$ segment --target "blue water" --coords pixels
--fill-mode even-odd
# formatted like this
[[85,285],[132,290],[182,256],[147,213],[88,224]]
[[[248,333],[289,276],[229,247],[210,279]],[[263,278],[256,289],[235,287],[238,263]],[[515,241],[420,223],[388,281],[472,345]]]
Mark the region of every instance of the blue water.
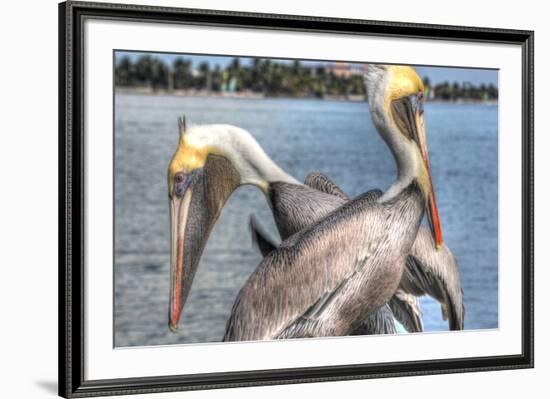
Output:
[[[252,210],[275,233],[271,214],[262,194],[253,187],[240,187],[228,201],[206,247],[189,299],[184,309],[178,333],[173,335],[167,328],[169,281],[169,220],[166,179],[166,168],[178,141],[177,119],[183,112],[191,123],[230,123],[249,130],[269,155],[285,170],[300,180],[315,169],[328,174],[352,197],[372,188],[386,189],[395,178],[395,165],[389,150],[376,133],[370,120],[367,103],[309,100],[200,98],[168,96],[116,94],[115,103],[115,346],[127,346],[220,341],[236,294],[262,258],[251,245],[248,228],[248,217]],[[471,104],[427,104],[425,113],[433,176],[445,242],[453,252],[459,263],[466,310],[465,328],[470,329],[498,328],[498,108],[493,105]],[[446,331],[448,322],[442,320],[439,305],[431,299],[422,299],[422,308],[426,331]]]

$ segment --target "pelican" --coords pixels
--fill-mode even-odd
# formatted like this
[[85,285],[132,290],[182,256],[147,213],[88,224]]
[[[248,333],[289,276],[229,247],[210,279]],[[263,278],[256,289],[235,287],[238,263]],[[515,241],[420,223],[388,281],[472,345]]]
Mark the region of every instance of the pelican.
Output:
[[424,86],[413,68],[398,66],[372,67],[368,71],[366,80],[368,88],[371,117],[379,133],[390,148],[397,164],[398,178],[387,191],[375,200],[367,193],[349,201],[326,216],[283,241],[279,248],[269,253],[255,270],[239,293],[226,329],[224,340],[250,340],[295,337],[334,336],[347,335],[361,322],[390,300],[399,286],[407,258],[418,232],[425,209],[436,248],[440,248],[443,244],[438,212],[432,183],[424,125],[423,100]]
[[[327,202],[320,206],[310,199],[307,194],[301,193],[300,198],[294,202],[282,201],[273,202],[283,211],[274,211],[275,220],[279,222],[279,233],[289,236],[307,226],[303,224],[308,220],[312,223],[332,210]],[[379,311],[370,316],[359,325],[350,335],[395,334],[397,331],[392,310],[389,305],[385,305]],[[399,322],[412,330],[412,325],[417,326],[421,325],[420,310],[418,305],[412,297],[402,295],[401,297],[393,296],[392,301],[399,312]],[[313,172],[307,176],[304,184],[323,193],[342,198],[347,198],[344,192],[327,177],[319,172]],[[262,230],[255,217],[251,215],[249,224],[252,240],[264,257],[277,247]],[[291,217],[280,218],[281,213],[288,215],[297,215],[295,219]],[[335,208],[342,204],[333,198]],[[418,327],[415,331],[421,331],[421,327]],[[282,218],[287,223],[280,223]],[[377,195],[373,190],[372,195]],[[292,188],[288,186],[286,191]],[[403,301],[407,299],[407,304]]]
[[[188,296],[199,261],[210,232],[228,198],[237,187],[249,184],[257,187],[265,194],[282,238],[286,238],[305,227],[313,220],[317,220],[342,203],[335,195],[310,187],[315,185],[313,180],[305,182],[310,185],[302,184],[285,172],[271,160],[252,136],[245,130],[229,125],[211,125],[186,127],[185,119],[180,119],[180,138],[177,149],[170,163],[168,173],[171,220],[171,283],[169,319],[169,329],[176,332],[182,308]],[[383,310],[371,320],[366,320],[361,329],[362,334],[396,333],[389,308]],[[311,175],[311,179],[320,180]]]
[[[234,304],[223,340],[251,340],[301,336],[346,335],[385,304],[395,293],[402,277],[406,258],[411,249],[426,207],[432,237],[436,246],[440,248],[443,244],[431,178],[423,120],[423,85],[412,68],[395,66],[387,67],[371,67],[367,76],[371,114],[378,131],[391,149],[398,166],[398,179],[384,194],[375,199],[368,193],[350,201],[286,239],[278,248],[267,255],[242,288]],[[177,150],[169,166],[168,179],[172,227],[170,322],[171,331],[176,329],[181,309],[187,297],[205,241],[225,201],[234,189],[243,183],[258,186],[273,203],[274,186],[286,184],[317,192],[302,185],[271,162],[257,144],[235,140],[245,132],[235,127],[219,125],[206,129],[192,128],[182,136]]]
[[[262,169],[253,162],[261,162],[264,169],[272,171],[273,181],[268,181],[269,177],[262,178],[268,183],[260,185],[253,183],[259,179],[250,179],[251,183],[262,189],[269,185],[269,195],[266,195],[282,238],[287,238],[349,200],[348,196],[334,183],[327,177],[319,172],[311,173],[302,185],[273,163],[249,133],[236,127],[224,126],[201,126],[187,132],[181,119],[180,128],[180,148],[186,148],[181,144],[186,142],[184,135],[191,136],[198,135],[197,131],[207,134],[223,131],[226,138],[215,144],[219,153],[236,151],[222,148],[230,143],[232,147],[247,148],[244,154],[257,153],[252,162],[254,168]],[[417,267],[407,272],[409,279],[406,290],[399,289],[389,303],[390,309],[381,309],[380,314],[373,315],[371,320],[366,320],[352,333],[357,335],[391,333],[396,333],[391,311],[408,332],[419,332],[423,330],[421,315],[418,302],[414,295],[428,294],[439,300],[444,308],[447,303],[455,308],[462,303],[458,271],[451,252],[443,245],[442,256],[437,253],[429,258],[421,250],[416,256],[416,263],[412,259],[406,263]],[[276,247],[259,232],[259,227],[252,219],[251,229],[258,245],[265,255]],[[204,222],[191,223],[193,226],[197,224],[213,225],[219,212],[232,190],[227,191],[213,202],[218,208],[210,208],[208,214],[214,217]],[[415,248],[430,248],[429,233],[424,231],[415,242]],[[189,234],[204,235],[199,241],[205,243],[211,227]],[[420,287],[417,282],[430,282],[425,278],[417,280],[416,276],[430,276],[434,282]],[[219,177],[208,173],[205,177],[214,183]],[[193,273],[186,276],[188,291],[191,285]],[[450,286],[445,278],[447,274],[455,278]],[[440,265],[447,265],[450,272],[446,274]],[[208,169],[217,172],[224,172],[223,168]],[[381,191],[373,190],[371,195],[380,195]],[[462,312],[451,312],[451,315],[461,316]],[[450,262],[439,262],[438,258],[448,259]],[[195,268],[197,267],[200,255],[195,258]],[[460,320],[452,325],[461,326]],[[424,265],[433,266],[429,271]],[[210,202],[206,200],[204,206],[209,206]],[[171,322],[171,329],[176,330]],[[450,322],[457,319],[451,317]]]
[[[421,313],[417,297],[429,295],[440,303],[443,319],[448,321],[450,330],[462,330],[464,326],[464,310],[459,272],[455,258],[450,249],[444,243],[438,251],[430,233],[425,227],[421,226],[412,248],[411,253],[407,258],[405,271],[398,289],[388,304],[395,317],[405,328],[409,332],[423,332]],[[335,200],[335,208],[350,200],[347,194],[329,178],[320,172],[314,172],[309,174],[304,183],[308,186],[333,195],[343,201]],[[260,226],[253,214],[250,219],[250,229],[253,241],[264,257],[277,247]],[[373,333],[381,333],[390,329],[379,329],[390,320],[381,321],[380,315],[374,315],[352,334],[362,335]],[[381,196],[380,190],[371,190],[372,195]],[[321,210],[328,213],[331,209]],[[384,308],[383,314],[388,314]]]

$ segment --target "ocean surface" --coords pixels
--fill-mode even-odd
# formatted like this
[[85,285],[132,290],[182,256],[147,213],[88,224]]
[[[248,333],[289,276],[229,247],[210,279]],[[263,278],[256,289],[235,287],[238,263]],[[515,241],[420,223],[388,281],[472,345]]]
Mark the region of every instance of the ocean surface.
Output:
[[[395,178],[396,170],[392,156],[372,125],[366,103],[293,99],[241,99],[184,97],[161,95],[116,94],[115,99],[115,254],[114,260],[115,292],[115,347],[220,341],[237,292],[262,258],[252,245],[248,228],[249,215],[254,212],[270,232],[276,232],[269,209],[262,193],[253,187],[242,187],[235,191],[227,203],[208,241],[176,334],[168,330],[169,266],[169,217],[166,169],[178,141],[177,117],[184,113],[191,124],[225,123],[234,124],[250,131],[271,158],[286,171],[302,181],[309,172],[316,170],[326,173],[352,197],[373,188],[386,189]],[[428,104],[425,111],[432,170],[445,242],[453,252],[459,263],[466,311],[465,325],[467,329],[498,328],[498,106],[482,104]],[[442,320],[439,304],[427,297],[421,301],[425,331],[447,331],[448,323]]]

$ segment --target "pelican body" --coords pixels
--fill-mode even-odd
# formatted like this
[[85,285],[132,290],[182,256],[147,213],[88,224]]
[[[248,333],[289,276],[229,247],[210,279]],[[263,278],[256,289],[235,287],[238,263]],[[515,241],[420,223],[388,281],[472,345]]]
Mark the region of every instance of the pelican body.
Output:
[[[464,328],[464,308],[462,300],[462,292],[458,267],[454,256],[449,248],[444,244],[438,250],[430,233],[425,227],[421,226],[406,262],[406,267],[398,289],[388,304],[390,310],[383,308],[363,322],[352,334],[357,335],[389,333],[395,333],[395,328],[390,327],[394,317],[403,325],[408,332],[423,332],[421,313],[417,297],[427,295],[437,300],[441,306],[443,318],[448,320],[450,330],[460,330]],[[350,200],[349,196],[328,177],[319,172],[312,172],[305,180],[305,185],[318,190],[332,195],[333,207],[316,208],[316,213],[307,210],[312,208],[301,205],[300,220],[306,226],[316,221],[316,217],[321,217]],[[262,229],[253,215],[250,220],[250,227],[253,240],[264,256],[274,250],[277,246]],[[379,190],[370,190],[373,200],[379,198],[383,193]],[[298,204],[302,204],[308,198],[301,197]],[[310,221],[306,220],[307,216],[311,216]]]
[[[217,148],[226,148],[225,156],[212,153],[207,154],[203,168],[197,169],[183,178],[183,173],[174,172],[173,183],[174,189],[171,202],[172,238],[172,258],[179,260],[172,263],[171,272],[170,329],[176,332],[180,312],[189,292],[200,257],[210,232],[223,206],[230,195],[240,185],[251,184],[263,191],[270,206],[281,237],[286,238],[310,224],[312,220],[318,220],[343,202],[335,196],[300,183],[277,166],[263,151],[259,145],[248,132],[230,125],[213,125],[192,127],[185,133],[183,120],[180,126],[181,134],[179,150],[185,152],[180,161],[195,162],[199,152],[188,150],[187,140],[203,140],[207,137],[216,143]],[[362,333],[392,333],[396,330],[390,326],[390,321],[386,320],[378,325],[368,322]],[[178,202],[178,194],[186,190],[193,193],[187,197]],[[180,160],[177,152],[171,165]],[[388,318],[390,314],[387,310],[381,314]],[[177,238],[180,232],[185,239]],[[184,267],[184,263],[191,264],[191,267]],[[182,230],[184,224],[189,226]],[[378,320],[384,319],[379,315]]]
[[[423,120],[423,84],[412,68],[372,66],[367,76],[370,110],[375,126],[392,151],[398,167],[397,181],[376,200],[368,193],[351,200],[284,240],[280,246],[265,257],[243,286],[233,306],[224,340],[252,340],[307,336],[345,335],[390,300],[399,286],[407,257],[412,247],[426,208],[435,247],[441,247],[442,240],[432,183]],[[170,329],[176,330],[182,306],[188,296],[194,274],[208,235],[225,201],[234,189],[243,184],[252,184],[260,188],[272,203],[280,200],[278,184],[302,185],[271,162],[257,143],[234,141],[246,133],[240,129],[228,126],[212,126],[207,129],[191,128],[181,135],[178,148],[169,166],[168,180],[172,227]],[[281,233],[288,233],[277,220],[293,220],[301,215],[279,214],[275,218]]]
[[[313,224],[282,242],[278,249],[268,254],[249,278],[239,294],[233,309],[224,340],[251,340],[294,337],[334,336],[347,335],[361,322],[389,301],[398,287],[403,271],[406,256],[415,238],[423,213],[422,192],[416,183],[412,183],[399,196],[384,204],[372,201],[368,195],[360,196],[337,209],[317,223]],[[403,237],[401,245],[390,244],[393,236]],[[349,301],[351,290],[356,300]]]

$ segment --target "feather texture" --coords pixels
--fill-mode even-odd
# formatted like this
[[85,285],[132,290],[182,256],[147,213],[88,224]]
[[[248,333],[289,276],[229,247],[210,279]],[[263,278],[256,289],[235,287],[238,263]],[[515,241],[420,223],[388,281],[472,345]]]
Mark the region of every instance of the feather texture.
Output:
[[[411,251],[411,256],[407,257],[406,266],[399,288],[388,304],[394,316],[405,328],[409,332],[423,332],[422,314],[417,296],[429,295],[441,303],[443,319],[448,319],[450,330],[464,329],[464,310],[458,266],[449,248],[445,245],[438,251],[435,247],[432,236],[426,228],[421,227],[416,238]],[[310,191],[296,190],[291,186],[276,186],[280,190],[277,197],[284,202],[278,207],[289,207],[294,208],[284,213],[280,224],[284,225],[286,234],[290,235],[307,225],[308,221],[315,220],[345,201],[350,199],[331,179],[319,172],[313,172],[305,179],[305,184],[318,191],[334,196],[330,200],[320,195],[313,195],[310,206],[303,208],[303,202],[310,202]],[[251,231],[255,241],[259,247],[270,244],[270,251],[276,248],[276,244],[260,229],[258,221],[254,219],[251,223]],[[356,333],[370,334],[364,327],[375,326],[366,320]],[[373,201],[381,195],[381,190],[371,190],[368,194]],[[379,316],[373,315],[371,320],[383,320]],[[323,198],[323,201],[316,201],[315,198]]]
[[[402,253],[407,253],[412,245],[423,214],[424,196],[414,181],[407,189],[390,201],[383,203],[372,201],[372,195],[367,193],[352,200],[282,242],[278,249],[268,254],[253,273],[240,291],[228,323],[224,340],[255,340],[282,337],[323,336],[334,336],[347,335],[361,322],[389,301],[399,284],[405,263]],[[328,297],[314,318],[304,319],[302,315],[329,292]]]

